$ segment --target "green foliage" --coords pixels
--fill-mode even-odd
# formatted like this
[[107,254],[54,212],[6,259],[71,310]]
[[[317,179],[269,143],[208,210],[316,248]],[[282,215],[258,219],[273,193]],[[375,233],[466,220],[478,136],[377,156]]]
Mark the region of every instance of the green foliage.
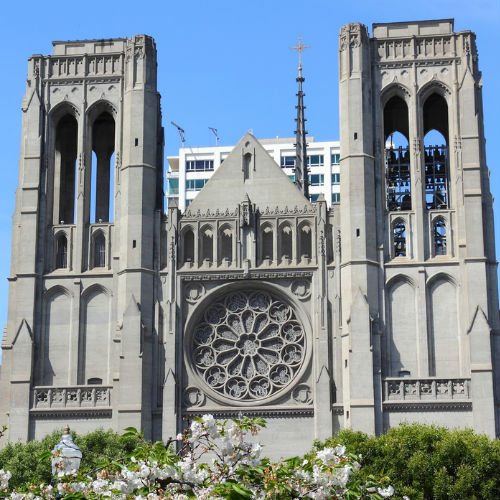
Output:
[[[50,452],[60,440],[63,430],[58,430],[47,436],[40,441],[31,441],[25,444],[19,442],[14,444],[10,443],[0,451],[0,469],[10,470],[13,475],[8,485],[12,488],[17,488],[32,483],[50,483],[52,478],[51,469]],[[129,454],[134,450],[138,443],[139,439],[133,435],[123,436],[113,432],[100,429],[93,432],[80,436],[72,431],[72,435],[75,443],[84,452],[80,468],[84,472],[93,470],[109,463],[110,459],[116,459]]]
[[476,434],[471,430],[451,430],[442,427],[413,424],[404,424],[379,437],[369,436],[361,432],[343,430],[323,443],[315,443],[317,449],[342,443],[349,453],[361,454],[362,469],[356,473],[363,481],[370,475],[385,474],[391,478],[391,482],[396,492],[394,499],[401,499],[405,494],[412,500],[485,500],[500,499],[500,441]]

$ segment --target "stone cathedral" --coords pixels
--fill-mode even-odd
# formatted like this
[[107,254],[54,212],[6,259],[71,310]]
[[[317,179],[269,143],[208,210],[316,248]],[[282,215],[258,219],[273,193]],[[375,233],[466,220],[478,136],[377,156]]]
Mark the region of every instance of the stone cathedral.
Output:
[[[128,426],[141,427],[152,440],[176,435],[191,416],[211,413],[220,418],[259,415],[269,422],[260,437],[271,457],[308,451],[314,438],[325,439],[343,426],[378,434],[404,421],[468,427],[495,437],[500,431],[500,364],[499,308],[492,205],[485,154],[480,73],[474,34],[470,31],[454,32],[453,20],[374,24],[371,37],[366,26],[355,23],[341,27],[339,45],[341,201],[328,208],[323,196],[312,204],[252,135],[246,133],[184,213],[173,203],[164,210],[163,177],[163,134],[154,39],[143,35],[122,39],[53,42],[53,54],[31,56],[24,99],[19,181],[14,212],[8,321],[2,341],[3,361],[0,383],[0,424],[8,424],[8,440],[39,438],[68,423],[79,433],[102,427],[120,431]],[[428,147],[423,139],[430,130],[441,134],[442,144]],[[395,146],[391,138],[398,133],[407,143]]]

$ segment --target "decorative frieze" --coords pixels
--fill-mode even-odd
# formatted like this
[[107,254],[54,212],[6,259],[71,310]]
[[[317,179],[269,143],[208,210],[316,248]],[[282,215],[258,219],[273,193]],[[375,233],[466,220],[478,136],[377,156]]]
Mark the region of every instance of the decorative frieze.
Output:
[[92,385],[93,386],[43,387],[35,387],[32,392],[32,408],[37,410],[48,409],[77,408],[99,408],[111,406],[111,386]]
[[471,399],[470,394],[470,379],[456,378],[452,379],[434,378],[417,379],[403,378],[386,378],[384,381],[384,401],[395,401],[408,400],[412,401],[419,400],[453,400],[451,399],[466,400]]
[[267,279],[302,278],[308,278],[312,277],[312,271],[274,271],[270,272],[262,271],[252,271],[245,273],[241,272],[223,273],[192,273],[186,274],[179,272],[180,275],[183,281],[217,281],[240,280],[254,279],[258,280]]

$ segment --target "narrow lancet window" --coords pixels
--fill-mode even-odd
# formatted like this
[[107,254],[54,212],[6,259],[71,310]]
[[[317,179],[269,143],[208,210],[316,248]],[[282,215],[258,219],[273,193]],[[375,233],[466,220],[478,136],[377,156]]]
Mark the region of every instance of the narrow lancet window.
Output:
[[292,228],[287,223],[281,227],[280,237],[281,236],[280,240],[281,246],[280,250],[280,254],[281,259],[292,259]]
[[56,242],[56,269],[63,269],[67,268],[67,240],[66,235],[62,234],[57,237]]
[[213,233],[210,228],[206,228],[202,234],[202,257],[203,261],[212,262],[213,260]]
[[268,259],[273,260],[273,229],[269,226],[264,226],[262,230],[262,259]]
[[232,262],[232,232],[229,227],[225,227],[221,229],[219,235],[220,240],[221,254],[221,261],[225,261]]
[[104,235],[100,232],[94,237],[94,267],[105,267],[106,261],[105,256],[106,258],[106,243]]
[[404,257],[407,255],[406,246],[406,229],[404,221],[399,219],[394,222],[393,227],[393,239],[394,257]]
[[311,227],[307,224],[303,224],[300,229],[300,255],[301,259],[304,258],[311,258],[312,250],[312,236]]
[[184,258],[183,263],[194,262],[194,235],[192,230],[186,230],[184,234],[183,243]]
[[446,255],[447,253],[447,242],[446,225],[444,219],[439,218],[434,221],[433,226],[434,253],[435,256]]

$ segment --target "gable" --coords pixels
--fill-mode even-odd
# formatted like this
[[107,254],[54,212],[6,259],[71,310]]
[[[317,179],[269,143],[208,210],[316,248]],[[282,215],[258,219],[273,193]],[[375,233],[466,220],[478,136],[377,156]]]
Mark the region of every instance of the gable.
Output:
[[305,206],[312,208],[311,204],[302,193],[282,170],[254,136],[247,132],[240,140],[229,155],[212,176],[190,205],[188,211],[192,213],[198,211],[204,212],[208,209],[232,210],[247,197],[261,210],[267,207],[292,208],[297,207],[301,208]]

